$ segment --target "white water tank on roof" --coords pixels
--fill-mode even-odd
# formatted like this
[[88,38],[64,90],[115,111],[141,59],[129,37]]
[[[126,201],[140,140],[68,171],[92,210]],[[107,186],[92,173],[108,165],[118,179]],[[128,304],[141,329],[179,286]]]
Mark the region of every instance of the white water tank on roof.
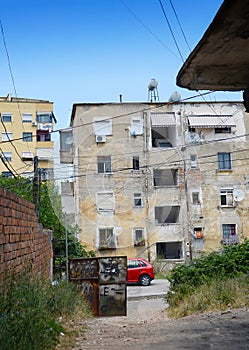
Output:
[[156,88],[157,88],[158,84],[158,81],[156,79],[152,78],[148,86],[148,88],[151,92],[152,91]]

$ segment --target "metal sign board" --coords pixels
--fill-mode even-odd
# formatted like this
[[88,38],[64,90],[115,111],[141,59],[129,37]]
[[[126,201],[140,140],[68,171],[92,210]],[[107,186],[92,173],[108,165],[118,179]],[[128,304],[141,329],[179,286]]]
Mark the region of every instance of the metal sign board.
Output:
[[127,312],[127,256],[113,256],[111,257],[85,258],[69,259],[69,282],[76,283],[79,288],[90,304],[94,315],[97,316],[126,316]]

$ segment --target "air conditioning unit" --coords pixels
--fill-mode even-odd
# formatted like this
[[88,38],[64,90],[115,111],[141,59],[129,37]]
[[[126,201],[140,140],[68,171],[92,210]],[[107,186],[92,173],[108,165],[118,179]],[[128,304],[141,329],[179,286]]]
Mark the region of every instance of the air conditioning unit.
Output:
[[37,122],[32,122],[32,126],[37,126]]
[[97,136],[96,137],[96,143],[102,143],[106,142],[106,136],[104,135],[100,135],[102,136],[99,135]]

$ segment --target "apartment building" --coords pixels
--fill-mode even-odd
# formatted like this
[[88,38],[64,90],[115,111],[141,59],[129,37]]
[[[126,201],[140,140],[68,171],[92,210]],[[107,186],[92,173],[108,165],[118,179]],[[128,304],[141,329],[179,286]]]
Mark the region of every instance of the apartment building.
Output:
[[81,229],[79,236],[81,242],[100,256],[119,255],[142,256],[150,260],[159,259],[172,263],[193,258],[199,254],[222,248],[224,244],[235,244],[248,234],[248,224],[246,218],[249,206],[247,164],[247,129],[242,102],[225,102],[121,103],[84,103],[74,104],[71,119],[71,130],[64,133],[63,138],[74,142],[64,142],[62,152],[65,162],[74,162],[74,188],[75,222]]
[[11,177],[15,176],[32,177],[34,172],[34,157],[37,157],[40,170],[41,178],[43,180],[53,179],[54,169],[53,155],[54,143],[51,138],[51,132],[56,122],[53,112],[53,103],[49,101],[14,97],[9,95],[6,97],[0,97],[0,105],[1,121],[0,125],[1,135],[1,145],[0,149],[1,153],[0,172],[3,176]]

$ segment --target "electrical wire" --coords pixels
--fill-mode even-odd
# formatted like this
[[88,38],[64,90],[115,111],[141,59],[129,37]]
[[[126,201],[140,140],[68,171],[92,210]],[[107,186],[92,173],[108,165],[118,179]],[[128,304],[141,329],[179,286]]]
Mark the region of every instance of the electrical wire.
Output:
[[127,9],[132,15],[147,31],[163,46],[172,53],[175,57],[179,59],[179,57],[167,46],[166,46],[160,38],[152,32],[152,30],[139,18],[123,0],[120,0],[120,1]]
[[184,39],[186,44],[187,45],[190,52],[191,52],[191,49],[186,37],[186,36],[183,29],[178,16],[176,12],[175,8],[171,0],[169,0],[170,4],[172,8],[177,21],[179,26]]
[[179,47],[175,36],[171,26],[169,20],[167,16],[163,5],[161,0],[159,0],[160,6],[165,18],[167,23],[172,36],[176,47],[183,63],[184,63],[184,59],[182,55]]
[[[10,58],[7,46],[4,29],[2,23],[1,18],[0,21],[0,25],[3,42],[7,58],[8,64],[8,66],[12,82],[15,94],[16,98],[17,97],[17,93],[15,81],[13,72],[10,60]],[[11,144],[19,158],[23,162],[22,158],[19,153],[15,146],[13,144],[9,137],[5,126],[1,117],[1,122],[4,127],[7,137],[11,143]],[[20,118],[21,118],[21,114],[19,102],[17,101],[16,101]],[[28,149],[29,149],[29,145],[27,144]]]

